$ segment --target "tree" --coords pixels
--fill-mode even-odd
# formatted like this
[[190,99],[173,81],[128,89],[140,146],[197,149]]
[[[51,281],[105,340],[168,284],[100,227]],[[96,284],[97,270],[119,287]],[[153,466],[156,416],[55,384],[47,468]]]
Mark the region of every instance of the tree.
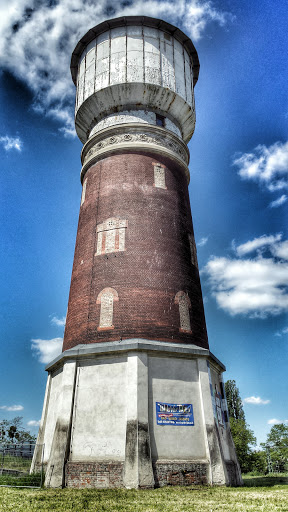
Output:
[[225,391],[228,409],[229,418],[233,418],[237,420],[245,420],[245,416],[243,408],[242,401],[240,397],[239,389],[237,388],[235,380],[228,380],[225,384]]
[[254,470],[253,455],[252,446],[256,445],[256,438],[253,432],[249,427],[244,419],[240,419],[230,418],[230,426],[239,464],[241,468],[241,471],[245,473]]
[[248,472],[254,469],[254,463],[257,457],[253,456],[252,446],[256,445],[256,438],[246,421],[242,402],[238,388],[237,388],[235,380],[228,380],[225,384],[225,389],[231,432],[235,446],[238,460],[242,472]]
[[22,444],[26,442],[36,442],[36,437],[29,432],[24,430],[22,426],[23,421],[23,417],[18,416],[10,420],[4,419],[0,421],[0,443],[5,445],[14,444]]
[[271,460],[272,466],[272,470],[276,472],[280,471],[281,472],[288,470],[288,425],[282,424],[277,424],[272,427],[269,434],[268,434],[266,443],[262,445],[269,453]]

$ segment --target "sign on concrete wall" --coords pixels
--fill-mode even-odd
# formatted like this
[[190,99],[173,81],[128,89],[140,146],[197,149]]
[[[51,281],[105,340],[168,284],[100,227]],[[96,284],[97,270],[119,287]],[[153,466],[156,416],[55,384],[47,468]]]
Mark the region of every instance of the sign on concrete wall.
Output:
[[156,402],[156,417],[158,425],[169,425],[194,426],[193,408],[192,404],[178,404],[164,403]]

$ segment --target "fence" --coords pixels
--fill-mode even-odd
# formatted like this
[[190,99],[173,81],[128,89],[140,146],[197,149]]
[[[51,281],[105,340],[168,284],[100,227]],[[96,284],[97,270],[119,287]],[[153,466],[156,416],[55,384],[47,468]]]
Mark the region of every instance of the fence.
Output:
[[[34,487],[41,487],[44,481],[44,472],[43,461],[44,445],[41,446],[34,443],[26,443],[24,444],[13,444],[4,446],[0,444],[0,486]],[[34,451],[36,451],[38,460],[37,466],[37,472],[30,473],[30,469],[33,457]]]

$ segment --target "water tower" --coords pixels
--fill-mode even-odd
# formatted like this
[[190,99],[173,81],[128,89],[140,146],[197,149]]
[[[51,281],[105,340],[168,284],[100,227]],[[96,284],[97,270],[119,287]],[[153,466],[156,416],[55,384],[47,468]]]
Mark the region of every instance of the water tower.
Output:
[[[187,147],[195,126],[194,87],[198,79],[199,63],[194,44],[181,30],[163,21],[147,17],[134,16],[108,20],[89,30],[76,46],[71,61],[72,78],[77,88],[75,125],[78,136],[83,143],[81,179],[83,187],[65,333],[62,354],[47,366],[48,380],[38,441],[43,444],[47,486],[96,487],[146,487],[205,483],[216,484],[241,484],[241,476],[229,427],[221,375],[226,368],[209,350],[188,191],[189,178],[189,151]],[[36,470],[40,455],[36,450],[33,465]]]

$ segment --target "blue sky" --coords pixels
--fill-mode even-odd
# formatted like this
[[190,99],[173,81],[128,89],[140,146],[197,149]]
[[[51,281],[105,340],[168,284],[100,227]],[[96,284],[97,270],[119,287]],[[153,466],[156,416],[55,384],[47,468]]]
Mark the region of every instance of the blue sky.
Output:
[[36,433],[41,414],[46,380],[45,365],[59,350],[63,334],[70,282],[81,192],[79,176],[81,143],[75,136],[73,128],[74,87],[69,74],[70,55],[79,38],[91,27],[109,17],[138,14],[159,17],[177,25],[191,37],[198,51],[200,62],[200,76],[195,90],[197,119],[195,133],[189,145],[191,182],[189,187],[210,346],[211,350],[226,366],[225,380],[235,379],[244,403],[245,417],[261,443],[274,423],[288,420],[287,394],[288,312],[288,258],[287,225],[288,192],[287,93],[287,9],[284,0],[258,2],[249,0],[233,1],[180,0],[177,4],[169,1],[139,0],[115,4],[106,0],[91,2],[83,0],[9,0],[0,2],[0,86],[1,225],[1,328],[0,419],[23,415],[25,427]]

